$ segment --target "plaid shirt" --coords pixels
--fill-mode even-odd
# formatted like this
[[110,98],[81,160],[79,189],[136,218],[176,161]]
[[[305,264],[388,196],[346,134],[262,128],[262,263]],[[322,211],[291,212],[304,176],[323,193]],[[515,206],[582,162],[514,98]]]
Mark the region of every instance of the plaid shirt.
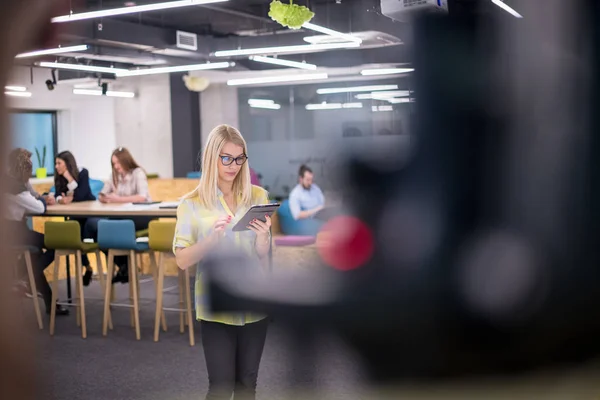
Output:
[[[177,221],[173,247],[174,252],[179,248],[186,248],[207,237],[211,232],[213,225],[220,216],[228,215],[232,216],[232,221],[229,225],[222,240],[227,241],[241,249],[250,256],[256,257],[255,245],[256,233],[250,230],[239,232],[234,232],[230,229],[247,213],[248,207],[239,207],[236,213],[232,213],[224,200],[221,192],[219,191],[219,202],[214,210],[207,209],[200,204],[198,197],[186,198],[179,206],[177,212]],[[245,313],[211,313],[202,277],[201,261],[197,268],[195,284],[195,302],[197,319],[207,321],[239,326],[259,321],[265,318],[264,315]],[[267,192],[258,186],[252,186],[252,205],[265,204],[269,203]]]

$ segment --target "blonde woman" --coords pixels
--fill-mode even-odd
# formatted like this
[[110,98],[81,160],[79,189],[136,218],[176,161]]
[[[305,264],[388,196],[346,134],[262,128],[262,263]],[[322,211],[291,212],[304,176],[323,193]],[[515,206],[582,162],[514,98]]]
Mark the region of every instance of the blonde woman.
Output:
[[[178,267],[185,269],[202,262],[206,254],[217,245],[225,244],[242,250],[250,257],[264,258],[268,256],[271,241],[270,236],[271,221],[268,217],[264,223],[258,220],[252,221],[248,231],[234,233],[231,229],[246,212],[251,205],[268,203],[267,191],[251,184],[246,143],[239,131],[229,125],[219,125],[210,133],[202,157],[202,175],[198,188],[180,203],[177,214],[177,224],[173,247]],[[265,316],[247,313],[212,314],[205,308],[201,268],[197,268],[196,280],[196,313],[201,325],[203,346],[209,379],[209,388],[206,399],[230,399],[234,392],[236,399],[255,399],[258,371],[266,336],[268,323]]]

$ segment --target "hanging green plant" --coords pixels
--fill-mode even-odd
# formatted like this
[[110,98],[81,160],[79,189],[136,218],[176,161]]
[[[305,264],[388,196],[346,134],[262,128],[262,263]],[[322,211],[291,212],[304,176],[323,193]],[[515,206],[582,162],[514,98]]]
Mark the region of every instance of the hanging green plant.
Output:
[[284,26],[294,29],[300,29],[304,23],[308,22],[316,15],[308,7],[293,4],[293,0],[290,0],[290,4],[285,4],[278,0],[274,0],[270,5],[270,10],[268,15],[275,21]]

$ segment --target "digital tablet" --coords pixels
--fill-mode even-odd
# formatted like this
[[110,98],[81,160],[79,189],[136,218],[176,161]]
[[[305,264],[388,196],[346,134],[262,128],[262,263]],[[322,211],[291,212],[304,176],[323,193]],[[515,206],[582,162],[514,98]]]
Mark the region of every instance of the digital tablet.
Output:
[[266,222],[265,214],[271,217],[280,205],[279,203],[271,203],[273,204],[255,205],[251,206],[247,212],[240,220],[232,229],[234,231],[242,231],[249,230],[247,227],[253,219],[257,219]]

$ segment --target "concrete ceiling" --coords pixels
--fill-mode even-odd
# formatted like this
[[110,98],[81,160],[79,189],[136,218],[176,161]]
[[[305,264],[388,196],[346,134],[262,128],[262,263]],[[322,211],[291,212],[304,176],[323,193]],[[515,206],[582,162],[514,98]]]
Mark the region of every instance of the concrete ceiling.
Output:
[[[85,52],[16,60],[18,64],[31,66],[40,61],[55,61],[124,68],[196,64],[208,61],[226,61],[214,56],[215,51],[236,49],[307,44],[304,37],[320,35],[314,31],[286,29],[268,18],[270,0],[230,0],[223,3],[133,14],[60,24],[60,37],[61,45],[87,44],[91,47]],[[317,14],[312,22],[341,32],[357,34],[364,40],[360,48],[316,52],[304,54],[284,55],[286,59],[308,62],[329,69],[354,68],[363,65],[396,65],[410,63],[410,53],[404,43],[410,36],[410,26],[390,19],[380,13],[380,0],[295,0],[299,4],[307,5]],[[153,3],[167,0],[57,0],[64,2],[65,10],[71,7],[74,13]],[[231,57],[236,65],[231,71],[258,71],[282,68],[250,61],[247,57]],[[194,51],[177,48],[176,35],[177,30],[198,34],[198,49]],[[478,0],[450,0],[451,7],[457,9],[473,7]],[[80,77],[86,73],[61,73],[61,76]]]

